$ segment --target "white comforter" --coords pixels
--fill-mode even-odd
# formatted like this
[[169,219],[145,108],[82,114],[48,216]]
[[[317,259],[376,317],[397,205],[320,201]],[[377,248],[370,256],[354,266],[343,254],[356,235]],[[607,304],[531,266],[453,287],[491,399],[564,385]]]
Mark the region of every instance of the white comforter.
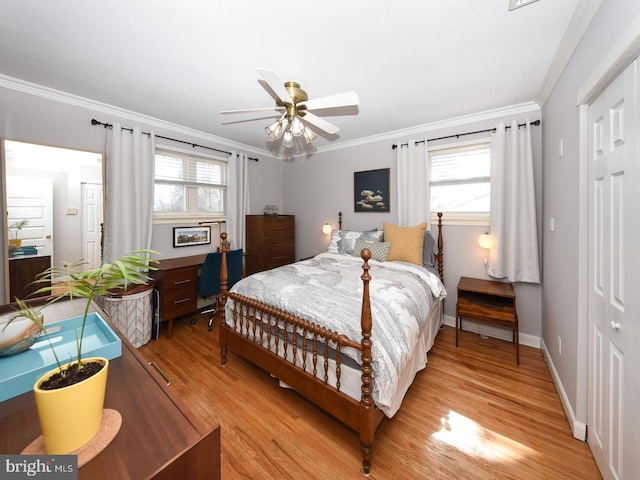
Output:
[[[373,324],[371,340],[374,375],[373,399],[383,412],[389,408],[403,368],[409,361],[418,341],[428,315],[435,303],[446,296],[446,292],[439,278],[424,268],[403,262],[378,262],[371,259],[369,272],[371,276],[370,293]],[[311,259],[252,275],[237,283],[231,290],[319,324],[343,334],[356,341],[361,339],[360,321],[362,300],[362,258],[332,253],[323,253]],[[233,302],[230,298],[227,304],[227,321],[231,326]],[[350,351],[351,355],[359,362],[359,351]]]

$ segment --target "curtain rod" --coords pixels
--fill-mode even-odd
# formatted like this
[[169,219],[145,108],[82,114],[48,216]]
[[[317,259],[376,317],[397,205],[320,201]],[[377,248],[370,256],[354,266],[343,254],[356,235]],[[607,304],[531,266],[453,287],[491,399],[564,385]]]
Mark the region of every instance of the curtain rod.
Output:
[[[451,135],[430,139],[427,141],[434,141],[452,138],[458,138],[461,136],[476,134],[480,133],[495,132],[497,128],[492,128],[490,129],[480,130],[476,131],[457,134]],[[536,126],[540,125],[540,120],[536,120],[529,123],[529,125]],[[415,141],[415,145],[426,142],[424,140]],[[398,146],[397,144],[393,144],[391,149],[396,149]],[[404,143],[399,145],[401,147],[408,146],[408,143]],[[526,125],[526,122],[522,124],[518,124],[518,128]],[[509,125],[504,128],[508,129],[512,127]]]
[[[232,153],[211,147],[201,145],[190,142],[159,135],[155,135],[156,138],[158,138],[189,145],[193,148],[197,147],[211,150],[229,155]],[[106,128],[113,128],[113,125],[111,124],[101,122],[95,119],[91,119],[91,125],[100,125]],[[133,132],[133,129],[124,127],[120,127],[124,130],[131,132]],[[258,162],[258,158],[247,157],[249,159]],[[146,135],[150,135],[150,132],[141,132]]]

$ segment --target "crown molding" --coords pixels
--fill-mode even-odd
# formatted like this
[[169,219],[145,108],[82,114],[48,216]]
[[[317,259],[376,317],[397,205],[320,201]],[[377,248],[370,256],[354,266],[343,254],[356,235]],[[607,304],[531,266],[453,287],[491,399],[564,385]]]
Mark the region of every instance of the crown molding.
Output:
[[326,146],[321,147],[314,153],[323,153],[331,151],[360,146],[366,144],[382,141],[395,141],[399,138],[408,137],[412,135],[424,135],[432,131],[439,131],[447,128],[464,126],[475,123],[494,120],[504,117],[516,117],[528,114],[540,114],[540,108],[538,104],[534,102],[523,103],[452,118],[420,125],[404,129],[387,132],[377,135],[362,138],[351,141],[341,142]]
[[201,131],[118,107],[33,83],[12,77],[0,74],[0,87],[40,97],[46,99],[82,108],[128,120],[142,123],[151,127],[166,129],[170,131],[213,143],[231,150],[240,150],[244,152],[275,158],[271,152],[251,146],[220,137]]
[[536,95],[536,101],[540,106],[544,106],[560,78],[593,18],[604,0],[579,0],[558,48],[554,56],[541,86]]
[[[65,92],[0,74],[0,86],[9,89],[32,95],[128,120],[142,123],[151,127],[166,129],[170,131],[214,143],[222,147],[286,161],[309,156],[306,152],[292,155],[277,155],[268,151],[213,135],[177,124]],[[461,116],[361,138],[350,141],[340,142],[318,148],[313,154],[323,153],[355,147],[382,141],[395,141],[399,138],[407,137],[413,135],[424,135],[431,131],[441,130],[446,128],[463,126],[478,122],[494,120],[503,117],[516,117],[522,115],[540,113],[540,108],[536,102],[527,102],[463,116]]]

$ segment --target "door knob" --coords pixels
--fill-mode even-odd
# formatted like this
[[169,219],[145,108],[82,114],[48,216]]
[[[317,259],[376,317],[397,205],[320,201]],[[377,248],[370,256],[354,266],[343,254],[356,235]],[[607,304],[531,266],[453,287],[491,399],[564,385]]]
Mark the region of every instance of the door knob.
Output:
[[51,235],[47,235],[46,238],[48,240],[49,240],[53,237]]
[[613,330],[619,330],[621,325],[620,324],[620,323],[613,321],[611,321],[610,325]]

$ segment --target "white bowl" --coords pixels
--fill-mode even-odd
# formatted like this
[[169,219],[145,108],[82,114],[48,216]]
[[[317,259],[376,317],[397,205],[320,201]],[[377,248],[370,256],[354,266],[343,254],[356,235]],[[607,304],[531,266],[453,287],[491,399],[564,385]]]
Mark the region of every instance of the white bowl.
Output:
[[31,347],[40,334],[40,330],[38,326],[30,320],[26,318],[24,319],[17,319],[7,325],[6,323],[0,323],[0,356],[7,356],[16,354],[26,350]]

